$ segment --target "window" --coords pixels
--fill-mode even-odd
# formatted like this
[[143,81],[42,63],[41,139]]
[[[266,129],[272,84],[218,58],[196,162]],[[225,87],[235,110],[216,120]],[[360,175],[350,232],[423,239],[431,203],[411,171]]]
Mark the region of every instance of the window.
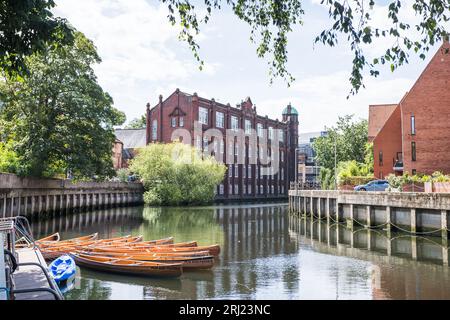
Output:
[[411,117],[411,135],[415,135],[416,134],[415,125],[415,117],[413,114]]
[[228,170],[229,176],[230,178],[233,177],[233,165],[229,165]]
[[263,185],[260,185],[260,192],[258,193],[263,194],[264,192]]
[[248,178],[251,178],[252,174],[251,165],[248,165]]
[[281,160],[282,163],[284,160],[284,153],[282,150],[280,154]]
[[281,180],[284,180],[284,168],[281,168]]
[[248,186],[248,194],[251,194],[252,192],[252,187],[250,183]]
[[157,139],[157,120],[153,120],[152,125],[152,139],[155,140]]
[[235,184],[234,187],[234,194],[239,194],[239,188],[238,184]]
[[248,158],[253,158],[252,149],[251,145],[249,145],[248,148]]
[[279,141],[284,142],[284,131],[282,129],[278,129],[279,131]]
[[184,126],[184,117],[180,117],[179,120],[179,126],[182,127]]
[[224,142],[223,141],[219,141],[220,147],[220,153],[223,154],[224,152]]
[[176,127],[176,121],[177,123],[176,118],[177,117],[172,117],[171,120],[171,125],[172,127]]
[[416,161],[416,144],[415,142],[411,142],[411,159],[412,161]]
[[199,107],[199,119],[198,119],[201,124],[203,124],[207,125],[208,123],[208,109],[203,107]]
[[243,194],[246,194],[247,190],[246,192],[246,186],[244,183],[243,188]]
[[258,178],[259,178],[259,168],[257,165],[255,168],[255,177]]
[[243,171],[242,169],[243,173],[243,178],[246,178],[247,169],[245,165],[243,165]]
[[239,150],[238,146],[239,146],[237,142],[235,144],[235,149],[234,147],[235,151],[235,155],[238,156],[239,152]]
[[274,194],[275,193],[274,190],[274,185],[272,185],[271,188],[271,193]]
[[379,151],[379,166],[383,166],[383,152],[381,151]]
[[251,121],[246,119],[245,122],[245,134],[250,134],[251,132],[252,127],[251,122]]
[[239,176],[238,170],[239,172],[238,168],[238,165],[235,165],[234,167],[235,171],[234,169],[235,172],[234,176],[237,177]]
[[412,169],[412,175],[416,175],[416,169]]
[[220,112],[216,112],[216,127],[220,128],[224,128],[224,113]]
[[224,193],[224,186],[225,185],[221,184],[219,186],[219,194],[223,195]]
[[263,137],[263,125],[261,123],[257,123],[257,133],[258,137]]
[[239,129],[238,118],[235,116],[231,116],[231,129],[235,131],[237,131]]
[[268,130],[268,137],[269,139],[273,139],[273,127],[269,127]]

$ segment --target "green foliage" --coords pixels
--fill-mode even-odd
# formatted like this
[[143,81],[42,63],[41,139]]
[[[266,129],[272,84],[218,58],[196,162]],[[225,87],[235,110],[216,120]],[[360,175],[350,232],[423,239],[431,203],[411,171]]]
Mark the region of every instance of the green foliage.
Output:
[[331,190],[335,189],[335,183],[334,170],[331,170],[327,168],[321,168],[319,176],[319,179],[321,183],[321,189],[326,190]]
[[204,204],[212,201],[215,194],[215,188],[223,179],[226,169],[224,165],[219,163],[212,157],[201,158],[196,149],[189,145],[180,143],[162,144],[151,144],[140,150],[136,158],[131,161],[130,170],[138,174],[142,180],[146,191],[144,195],[145,202],[152,205],[181,205]]
[[0,172],[19,174],[21,173],[20,170],[20,160],[16,153],[11,149],[11,143],[6,143],[0,142]]
[[316,156],[316,160],[320,166],[333,170],[335,165],[335,149],[336,151],[336,162],[349,161],[354,160],[360,163],[365,163],[368,157],[368,150],[367,141],[368,127],[367,120],[352,121],[353,117],[351,114],[343,117],[339,117],[337,124],[333,127],[328,129],[326,135],[319,137],[314,141],[313,146]]
[[[337,46],[338,39],[346,41],[354,57],[349,80],[351,84],[351,94],[356,94],[363,84],[363,74],[367,69],[374,78],[380,74],[380,65],[388,64],[391,71],[408,62],[409,54],[415,54],[424,60],[432,45],[440,42],[447,34],[446,25],[450,18],[450,0],[434,0],[430,1],[416,0],[409,1],[403,0],[391,1],[386,10],[387,23],[382,19],[374,19],[375,12],[380,11],[374,9],[375,1],[357,0],[353,1],[333,0],[322,0],[320,4],[329,11],[330,27],[322,31],[315,39],[315,43],[321,43],[330,47]],[[214,10],[220,10],[225,5],[229,6],[235,15],[250,26],[251,30],[250,40],[257,44],[256,54],[261,58],[271,57],[268,59],[270,82],[276,77],[284,78],[289,85],[294,79],[287,69],[288,55],[288,35],[294,28],[303,23],[303,0],[288,0],[282,1],[262,0],[258,1],[246,0],[206,0],[197,2],[196,6],[185,0],[159,0],[168,6],[170,13],[168,17],[170,22],[181,26],[180,39],[187,42],[195,57],[200,63],[200,70],[204,64],[199,55],[199,46],[196,39],[200,31],[200,25],[208,23]],[[376,39],[384,39],[381,56],[368,56],[364,50]],[[418,18],[416,24],[411,25],[401,20],[411,8]],[[410,32],[411,27],[418,32]]]
[[116,171],[117,178],[118,178],[120,182],[128,182],[129,172],[129,170],[125,168],[122,168]]
[[40,52],[45,51],[47,43],[56,46],[73,42],[73,34],[65,19],[55,18],[50,10],[56,6],[54,0],[35,0],[31,1],[15,0],[2,0],[0,3],[0,70],[4,70],[10,75],[14,74],[23,76],[28,70],[26,63],[26,57],[36,52]]
[[385,178],[389,181],[390,186],[401,191],[405,185],[418,184],[428,182],[450,182],[450,175],[446,175],[441,172],[437,171],[430,175],[425,175],[421,174],[411,175],[406,171],[402,176],[395,176],[394,174],[390,174]]
[[355,185],[364,184],[374,179],[373,172],[368,171],[368,165],[364,163],[359,163],[354,160],[350,161],[340,162],[338,166],[338,185]]
[[114,140],[113,126],[122,124],[125,119],[124,114],[113,107],[113,100],[98,84],[92,65],[101,62],[95,47],[82,33],[76,32],[73,45],[55,46],[48,47],[41,53],[33,55],[25,60],[29,74],[22,78],[5,75],[4,82],[0,89],[4,104],[0,111],[0,137],[12,142],[12,148],[21,159],[22,173],[28,175],[49,177],[70,173],[75,179],[90,178],[95,175],[100,178],[113,175],[111,151]]
[[146,117],[147,116],[143,115],[139,118],[136,118],[130,121],[130,122],[126,127],[125,125],[125,129],[139,129],[146,128]]

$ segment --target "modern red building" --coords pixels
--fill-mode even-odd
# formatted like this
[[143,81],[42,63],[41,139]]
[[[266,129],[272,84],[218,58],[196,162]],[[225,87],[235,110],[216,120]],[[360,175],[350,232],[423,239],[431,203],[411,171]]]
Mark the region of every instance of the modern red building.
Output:
[[374,147],[374,173],[376,177],[382,178],[391,173],[400,175],[406,172],[413,174],[417,173],[430,174],[436,171],[450,173],[450,141],[449,137],[450,129],[450,45],[448,41],[442,44],[409,92],[408,91],[397,105],[370,105],[369,110],[369,140],[373,141]]
[[[167,143],[177,139],[194,146],[206,153],[214,155],[218,160],[226,164],[227,170],[224,180],[217,188],[217,199],[231,199],[286,198],[290,181],[294,181],[295,173],[295,149],[298,143],[298,114],[296,109],[290,105],[283,109],[281,121],[270,119],[257,114],[256,107],[249,98],[233,107],[229,104],[223,104],[211,99],[200,98],[196,93],[188,94],[176,89],[165,101],[160,94],[158,104],[152,108],[147,104],[147,144],[156,142]],[[269,161],[260,161],[259,155],[267,154]],[[267,174],[268,167],[272,167],[271,174]],[[184,131],[181,138],[176,134]]]

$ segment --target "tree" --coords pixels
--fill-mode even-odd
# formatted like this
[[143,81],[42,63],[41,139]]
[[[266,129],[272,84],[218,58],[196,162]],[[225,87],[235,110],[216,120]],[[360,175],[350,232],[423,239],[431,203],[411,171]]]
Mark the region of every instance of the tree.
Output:
[[336,163],[343,161],[349,161],[354,160],[360,163],[365,163],[367,152],[368,125],[367,120],[352,121],[353,117],[351,114],[343,117],[339,117],[338,121],[335,127],[329,128],[326,135],[316,138],[313,144],[313,147],[316,154],[316,160],[319,165],[333,171],[334,173],[335,161],[335,141],[336,143]]
[[226,169],[224,165],[217,162],[214,158],[210,156],[202,158],[192,146],[181,143],[157,144],[151,144],[141,149],[135,159],[133,159],[130,166],[130,170],[136,173],[141,179],[144,185],[145,190],[144,199],[146,203],[154,205],[179,205],[204,204],[212,201],[215,194],[215,189],[219,183],[223,180]]
[[[363,84],[363,72],[367,68],[372,76],[379,76],[379,64],[390,64],[391,71],[407,62],[411,51],[424,59],[431,46],[447,37],[446,24],[450,18],[450,0],[433,0],[429,1],[419,0],[390,0],[386,13],[387,25],[383,20],[380,25],[375,24],[380,19],[373,19],[375,0],[322,0],[321,4],[329,11],[331,26],[320,33],[313,41],[331,46],[336,46],[340,37],[347,41],[354,56],[352,70],[349,79],[352,87],[351,93],[356,94]],[[251,27],[250,41],[257,43],[257,57],[271,56],[268,60],[270,79],[277,77],[284,78],[289,85],[294,79],[287,69],[288,53],[287,47],[288,35],[294,27],[303,23],[303,15],[302,0],[208,0],[200,1],[204,6],[196,7],[187,0],[159,0],[168,6],[170,13],[168,18],[171,23],[181,25],[180,39],[187,42],[195,57],[200,63],[200,69],[204,64],[199,55],[199,47],[196,38],[200,30],[200,25],[208,23],[214,10],[220,10],[224,5],[229,6],[235,15]],[[363,45],[372,43],[377,38],[385,38],[393,41],[384,48],[382,56],[369,58],[364,51]],[[413,26],[401,20],[402,14],[409,9],[413,11],[420,20]],[[408,34],[409,28],[418,31],[413,35]]]
[[7,0],[2,0],[0,3],[0,70],[4,70],[10,75],[15,73],[22,74],[27,71],[25,61],[26,57],[36,52],[42,52],[50,44],[57,46],[71,43],[73,40],[72,30],[65,19],[55,18],[50,10],[55,6],[54,0],[37,0],[29,1]]
[[0,111],[0,140],[11,141],[13,150],[21,160],[21,172],[26,175],[39,176],[50,176],[69,173],[76,178],[90,178],[94,176],[105,177],[113,174],[111,152],[115,137],[112,126],[122,124],[125,119],[124,114],[113,107],[113,100],[98,84],[92,65],[101,62],[93,43],[80,32],[76,32],[73,44],[57,47],[49,46],[41,53],[36,53],[24,60],[29,73],[23,78],[5,75],[3,84],[0,88],[3,105]]
[[143,115],[139,118],[135,118],[132,120],[130,122],[125,128],[128,129],[139,129],[146,128],[146,117],[147,116]]

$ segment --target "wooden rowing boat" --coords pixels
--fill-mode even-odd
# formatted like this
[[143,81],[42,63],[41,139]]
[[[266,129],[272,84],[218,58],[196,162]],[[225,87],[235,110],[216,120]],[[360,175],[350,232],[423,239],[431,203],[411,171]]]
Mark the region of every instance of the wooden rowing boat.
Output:
[[139,248],[140,247],[116,246],[114,247],[90,246],[87,248],[89,251],[106,252],[130,253],[145,252],[171,253],[193,253],[198,252],[205,251],[209,252],[209,255],[218,256],[220,252],[220,246],[216,244],[216,245],[203,246],[189,247],[183,247],[185,246],[177,247],[175,243],[174,246],[169,247],[165,246],[151,246]]
[[49,242],[40,243],[38,244],[40,248],[56,248],[69,246],[84,247],[94,245],[99,246],[116,245],[120,245],[122,246],[138,242],[142,240],[142,236],[136,236],[132,237],[128,236],[127,237],[110,239],[92,240],[70,241],[61,241],[53,243]]
[[[100,247],[90,247],[81,249],[86,252],[93,253],[101,255],[120,254],[154,254],[155,252],[151,251],[147,248],[135,249],[131,249],[123,248],[119,249]],[[157,252],[158,256],[176,256],[183,257],[204,256],[208,256],[210,255],[209,251],[193,251],[191,252]]]
[[55,233],[50,235],[46,237],[42,238],[38,240],[36,240],[36,242],[53,241],[58,241],[60,240],[60,236],[58,232]]
[[189,252],[204,251],[208,251],[210,255],[214,256],[218,256],[220,253],[220,246],[217,244],[213,245],[204,246],[190,247],[172,247],[154,246],[147,249],[153,252],[164,252],[168,253],[173,252]]
[[55,241],[39,241],[39,245],[42,246],[49,246],[53,245],[58,246],[72,243],[76,243],[85,241],[89,241],[96,240],[98,237],[98,233],[95,233],[90,235],[78,237],[70,239]]
[[129,243],[112,243],[107,245],[103,245],[95,243],[89,246],[94,248],[115,250],[120,251],[120,250],[125,251],[138,251],[144,249],[155,247],[167,248],[178,247],[197,247],[197,241],[192,241],[190,242],[174,243],[166,244],[154,242],[150,242],[146,243],[147,242]]
[[157,253],[116,253],[112,252],[108,253],[96,253],[78,251],[74,253],[82,254],[90,256],[102,256],[115,257],[113,258],[141,261],[148,261],[166,263],[182,263],[182,268],[193,269],[209,269],[213,267],[214,263],[214,257],[209,255],[199,256],[193,256],[189,257],[172,255],[160,255]]
[[122,246],[131,247],[142,247],[159,245],[162,246],[169,245],[173,244],[173,237],[169,237],[169,238],[145,241],[133,242],[128,242],[126,243],[115,241],[108,243],[98,243],[98,246],[107,247],[109,248],[114,247],[124,247]]
[[87,255],[78,253],[73,253],[72,255],[76,261],[77,265],[95,270],[109,272],[133,275],[157,277],[179,277],[182,273],[182,263],[170,263],[172,264],[155,262],[139,261],[128,259],[120,259],[112,257],[98,256]]

